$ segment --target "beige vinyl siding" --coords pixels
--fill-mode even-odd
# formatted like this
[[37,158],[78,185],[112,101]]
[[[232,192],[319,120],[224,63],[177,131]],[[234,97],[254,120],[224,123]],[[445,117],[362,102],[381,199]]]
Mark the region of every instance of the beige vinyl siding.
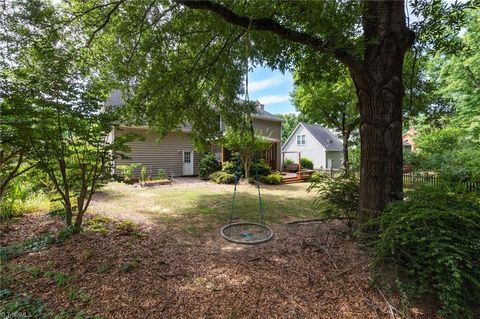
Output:
[[[172,132],[160,141],[158,141],[158,135],[146,129],[140,128],[123,128],[115,130],[115,135],[117,136],[131,132],[142,135],[145,139],[143,140],[138,140],[128,143],[131,149],[127,155],[130,159],[117,159],[114,166],[127,165],[133,163],[139,163],[146,166],[148,174],[152,176],[158,175],[158,169],[163,169],[170,176],[173,172],[173,176],[179,176],[183,175],[183,167],[182,150],[189,149],[193,151],[193,147],[190,139],[187,133],[183,132]],[[194,155],[194,174],[198,174],[198,165],[201,155],[195,152]],[[114,173],[119,174],[119,170],[116,168]]]
[[257,130],[261,131],[262,135],[269,137],[273,139],[281,140],[281,122],[272,121],[254,118],[253,117],[252,122],[253,126],[255,130]]
[[[265,120],[261,119],[253,118],[252,123],[255,130],[259,130],[263,135],[281,141],[281,122]],[[277,152],[276,156],[277,164],[277,169],[281,169],[281,144],[279,141],[276,150]]]
[[198,175],[199,173],[199,163],[202,156],[202,155],[196,152],[193,153],[194,158],[194,162],[193,167],[194,175]]

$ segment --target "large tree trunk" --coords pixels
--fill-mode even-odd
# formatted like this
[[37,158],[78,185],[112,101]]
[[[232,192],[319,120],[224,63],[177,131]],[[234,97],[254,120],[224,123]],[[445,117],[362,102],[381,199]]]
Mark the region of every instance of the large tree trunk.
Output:
[[414,39],[414,34],[405,26],[404,1],[389,1],[385,2],[365,1],[364,6],[364,33],[366,43],[365,47],[364,64],[365,70],[364,74],[354,74],[354,81],[356,86],[361,118],[360,127],[361,149],[360,194],[358,222],[362,225],[378,216],[389,202],[402,198],[403,185],[402,176],[402,102],[404,91],[402,80],[403,63],[406,50],[410,47]]

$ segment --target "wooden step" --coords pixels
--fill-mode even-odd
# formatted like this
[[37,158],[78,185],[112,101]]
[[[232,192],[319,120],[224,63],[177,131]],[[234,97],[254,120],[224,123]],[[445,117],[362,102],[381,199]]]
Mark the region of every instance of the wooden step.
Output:
[[283,183],[286,184],[302,182],[302,180],[297,178],[296,176],[292,177],[284,177],[282,180]]

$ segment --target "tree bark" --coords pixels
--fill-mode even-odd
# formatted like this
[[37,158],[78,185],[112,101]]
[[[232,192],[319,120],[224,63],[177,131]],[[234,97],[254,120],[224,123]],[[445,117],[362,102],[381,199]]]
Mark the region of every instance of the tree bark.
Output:
[[[403,185],[402,172],[403,159],[402,152],[402,102],[404,94],[402,76],[404,56],[408,48],[413,44],[414,34],[405,26],[404,1],[389,1],[383,2],[367,1],[363,3],[364,8],[363,17],[365,44],[364,63],[366,71],[364,74],[354,74],[354,81],[357,92],[361,120],[360,125],[361,153],[360,186],[360,196],[358,220],[359,225],[363,225],[377,217],[389,202],[402,198]],[[371,226],[366,225],[366,231],[372,231]]]

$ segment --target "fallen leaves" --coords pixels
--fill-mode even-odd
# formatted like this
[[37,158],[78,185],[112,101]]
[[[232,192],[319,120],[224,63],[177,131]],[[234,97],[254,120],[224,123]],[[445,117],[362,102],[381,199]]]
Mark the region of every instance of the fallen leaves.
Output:
[[[224,241],[216,231],[204,236],[192,236],[175,229],[167,230],[151,227],[145,230],[143,236],[119,236],[113,232],[103,235],[88,231],[72,237],[61,246],[55,246],[43,251],[22,256],[10,261],[9,273],[14,291],[26,292],[42,299],[53,309],[60,310],[71,304],[86,313],[100,315],[105,318],[355,318],[391,318],[391,312],[384,299],[377,291],[369,286],[368,258],[353,242],[340,235],[344,230],[342,224],[337,222],[315,224],[274,225],[275,239],[265,244],[253,246],[240,246]],[[26,271],[25,267],[36,267],[45,271],[57,271],[71,278],[66,286],[58,286],[49,278],[34,278]],[[80,302],[68,297],[74,286],[90,297]],[[37,228],[23,223],[18,226],[27,232]],[[46,223],[42,216],[36,220],[32,219],[29,223]]]

